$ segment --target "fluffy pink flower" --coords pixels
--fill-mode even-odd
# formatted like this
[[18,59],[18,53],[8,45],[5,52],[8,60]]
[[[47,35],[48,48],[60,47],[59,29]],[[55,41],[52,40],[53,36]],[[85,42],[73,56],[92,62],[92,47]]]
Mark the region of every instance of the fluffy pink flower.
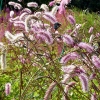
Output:
[[8,4],[13,6],[17,3],[11,1],[9,2],[8,3]]
[[76,22],[73,16],[72,15],[68,15],[67,17],[67,21],[68,20],[70,24],[75,24]]
[[64,34],[63,37],[63,42],[67,43],[68,45],[72,45],[73,46],[74,45],[74,41],[72,37],[70,35],[66,34]]
[[89,84],[88,85],[89,81],[87,75],[83,73],[79,74],[78,76],[80,80],[83,92],[87,92],[89,87],[88,88]]
[[10,94],[11,90],[11,83],[6,83],[5,86],[5,92],[6,96]]
[[70,74],[71,73],[75,70],[76,66],[72,65],[68,65],[70,66],[64,66],[62,67],[62,71],[66,74]]
[[50,7],[54,5],[55,3],[55,1],[51,1],[50,3],[49,1],[49,5]]
[[93,55],[92,58],[92,63],[93,63],[95,67],[100,68],[100,58],[99,58],[95,55]]
[[64,14],[62,13],[66,12],[65,8],[66,7],[64,6],[69,4],[71,0],[62,0],[59,7],[59,14]]
[[73,60],[80,57],[78,54],[79,53],[73,52],[70,53],[66,55],[61,58],[60,63],[65,64],[70,60]]
[[41,32],[37,33],[37,37],[41,40],[46,42],[44,43],[51,44],[53,43],[53,39],[52,34],[48,31],[39,31]]
[[19,0],[17,1],[22,2],[22,0]]
[[87,52],[92,53],[94,50],[93,46],[92,46],[89,44],[82,42],[81,41],[78,45],[78,47],[79,47],[86,50]]
[[13,17],[14,15],[14,11],[10,11],[10,17]]
[[29,7],[33,7],[37,8],[38,6],[39,5],[35,2],[31,2],[27,3],[28,8]]
[[88,33],[92,33],[93,31],[93,27],[90,27],[89,31],[88,32]]
[[21,4],[17,3],[15,3],[14,8],[19,10],[23,8],[22,7]]
[[25,28],[25,23],[22,21],[14,21],[13,25],[16,26],[23,28]]
[[31,14],[33,12],[29,9],[27,8],[24,8],[21,12],[21,13],[25,12]]
[[14,18],[10,18],[9,21],[11,22],[18,21],[19,20],[19,16],[18,16]]
[[55,16],[48,12],[45,12],[43,16],[43,18],[44,18],[49,21],[53,24],[57,22],[57,20]]

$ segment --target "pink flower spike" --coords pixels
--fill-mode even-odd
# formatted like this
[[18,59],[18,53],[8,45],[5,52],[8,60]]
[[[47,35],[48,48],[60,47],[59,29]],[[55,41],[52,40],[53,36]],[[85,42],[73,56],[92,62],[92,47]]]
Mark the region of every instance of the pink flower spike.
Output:
[[15,3],[14,8],[19,10],[23,8],[22,7],[21,4],[17,3]]
[[37,35],[37,36],[40,40],[41,38],[43,42],[44,40],[47,45],[48,43],[48,45],[53,43],[53,38],[50,32],[48,31],[40,31]]
[[53,24],[57,22],[57,20],[55,16],[48,12],[45,12],[43,16],[43,18],[44,18],[49,21]]
[[14,21],[13,25],[16,26],[23,28],[25,28],[25,23],[22,21]]
[[22,0],[19,0],[17,1],[22,2]]
[[88,85],[89,81],[87,75],[83,73],[82,73],[78,75],[80,80],[83,92],[87,92],[89,87],[88,88],[89,83]]
[[39,5],[35,2],[31,2],[27,3],[28,8],[29,7],[33,7],[37,8],[38,6]]
[[14,11],[10,11],[10,17],[13,17],[14,15]]
[[89,44],[82,42],[81,41],[78,45],[78,47],[79,47],[86,50],[87,52],[92,53],[94,50],[93,46],[92,46]]
[[24,8],[21,12],[21,13],[25,12],[29,14],[33,13],[32,12],[29,8]]
[[100,58],[99,58],[95,55],[93,55],[92,58],[92,62],[94,65],[96,67],[100,69]]
[[7,97],[10,93],[11,91],[11,83],[6,83],[5,86],[5,93]]
[[73,16],[72,15],[68,15],[67,17],[67,21],[68,20],[70,24],[75,25],[76,22]]
[[62,57],[60,61],[61,64],[66,64],[69,60],[73,60],[79,58],[80,58],[79,54],[75,52],[72,52]]
[[74,72],[74,71],[76,67],[77,66],[71,65],[67,66],[63,66],[62,68],[62,70],[65,74],[69,74],[73,72]]
[[88,32],[88,33],[92,33],[94,28],[92,27],[91,26]]
[[49,5],[50,7],[54,5],[55,3],[55,1],[51,1],[50,3],[49,1]]
[[8,4],[13,6],[17,3],[11,1],[9,2],[8,3]]
[[74,41],[72,37],[70,35],[66,34],[64,34],[63,37],[63,42],[69,44],[67,45],[72,45],[73,46],[74,45]]

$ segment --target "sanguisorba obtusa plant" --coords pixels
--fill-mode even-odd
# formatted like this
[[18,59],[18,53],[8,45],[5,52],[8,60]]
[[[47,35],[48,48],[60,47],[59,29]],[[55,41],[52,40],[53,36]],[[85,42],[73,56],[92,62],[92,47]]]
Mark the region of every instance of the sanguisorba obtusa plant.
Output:
[[[3,75],[7,75],[11,77],[10,82],[5,81],[5,95],[3,91],[1,98],[8,100],[84,100],[82,99],[89,100],[99,100],[100,96],[100,80],[99,82],[100,74],[99,76],[100,69],[99,46],[99,36],[95,35],[89,31],[89,34],[91,34],[90,38],[86,37],[86,41],[80,38],[80,28],[82,31],[83,24],[78,24],[75,20],[74,16],[70,14],[66,13],[65,5],[69,4],[71,0],[62,0],[59,4],[55,1],[50,2],[49,5],[43,4],[40,6],[35,2],[30,2],[27,4],[27,8],[23,8],[19,0],[19,3],[14,2],[10,1],[8,5],[12,6],[19,11],[17,15],[15,15],[15,11],[11,10],[9,14],[10,15],[8,24],[9,23],[13,24],[13,31],[7,29],[4,34],[5,39],[1,41],[0,46],[1,53],[0,60],[2,72]],[[57,18],[56,14],[62,14],[64,19],[66,23],[66,27],[62,30],[63,23],[60,23]],[[35,8],[35,11],[30,10],[30,8]],[[49,6],[53,6],[51,10],[49,10]]]

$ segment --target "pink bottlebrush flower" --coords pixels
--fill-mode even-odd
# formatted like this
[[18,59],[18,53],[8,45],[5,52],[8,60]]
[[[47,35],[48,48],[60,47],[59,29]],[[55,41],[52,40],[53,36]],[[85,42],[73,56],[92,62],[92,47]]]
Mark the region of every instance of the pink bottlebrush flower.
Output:
[[50,7],[54,5],[55,3],[55,1],[51,1],[50,3],[49,1],[49,5]]
[[30,22],[34,20],[35,23],[38,19],[36,16],[32,15],[28,15],[25,19],[25,29],[27,33],[31,28],[31,24],[32,25]]
[[90,27],[88,33],[92,33],[94,28],[92,27]]
[[87,75],[83,73],[82,73],[78,75],[79,78],[81,83],[82,89],[83,92],[87,92],[89,87],[88,84],[89,86],[89,81]]
[[23,8],[22,7],[21,4],[17,3],[14,5],[14,8],[19,10]]
[[23,28],[25,28],[25,23],[22,21],[14,21],[13,25],[16,26]]
[[14,15],[14,11],[10,11],[10,17],[13,17]]
[[5,86],[5,93],[7,97],[10,93],[11,91],[11,83],[6,83]]
[[54,6],[51,11],[51,14],[55,16],[56,15],[58,10],[58,6]]
[[46,4],[42,4],[40,7],[40,9],[41,9],[46,12],[50,11],[49,10],[49,8]]
[[92,46],[89,44],[82,42],[81,41],[78,45],[78,47],[79,47],[86,50],[87,52],[92,53],[94,50],[93,46]]
[[100,58],[95,55],[93,55],[92,58],[92,63],[93,63],[95,67],[100,68]]
[[27,3],[28,8],[29,7],[33,7],[37,8],[38,6],[39,5],[35,2],[31,2]]
[[9,21],[11,22],[18,21],[19,20],[19,16],[18,16],[14,18],[10,18]]
[[57,20],[55,16],[48,12],[45,12],[43,16],[43,18],[44,18],[49,21],[53,24],[57,22]]
[[17,1],[22,2],[22,0],[19,0]]
[[56,85],[56,82],[52,82],[48,88],[46,92],[43,100],[49,100],[49,98],[51,95],[51,93]]
[[59,14],[64,14],[66,12],[65,7],[65,5],[68,5],[71,0],[62,0],[59,7]]
[[74,45],[74,42],[73,38],[69,35],[68,34],[64,34],[63,37],[63,42],[69,45],[73,45],[72,46]]
[[76,22],[73,16],[72,15],[68,15],[67,17],[67,21],[68,20],[70,24],[75,25]]
[[37,35],[38,38],[41,39],[43,39],[41,40],[46,42],[44,43],[51,44],[53,43],[53,38],[50,32],[48,31],[40,31]]
[[34,16],[37,16],[39,19],[42,15],[42,13],[41,12],[38,12],[34,13]]
[[5,46],[0,50],[2,50],[0,58],[1,68],[3,70],[5,70],[7,66],[6,61],[6,55],[7,55]]
[[89,43],[92,43],[94,38],[96,37],[92,34],[91,35],[89,39]]
[[75,52],[72,52],[66,55],[61,58],[60,63],[65,64],[70,60],[74,60],[75,59],[80,58],[79,54]]
[[73,72],[74,72],[74,71],[76,67],[77,66],[71,65],[67,66],[63,66],[62,68],[62,70],[65,74],[69,74]]
[[28,8],[24,8],[21,12],[21,13],[25,12],[31,14],[33,12]]
[[20,15],[19,20],[25,21],[25,18],[30,14],[26,12],[24,12]]
[[91,95],[91,100],[97,100],[97,97],[95,93]]
[[11,1],[7,3],[10,5],[13,6],[17,3],[15,2],[13,2]]

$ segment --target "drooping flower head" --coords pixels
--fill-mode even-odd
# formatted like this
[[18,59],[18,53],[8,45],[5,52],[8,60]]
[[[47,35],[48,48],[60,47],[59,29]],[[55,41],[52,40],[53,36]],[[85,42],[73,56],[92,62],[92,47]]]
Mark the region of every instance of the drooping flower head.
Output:
[[76,22],[75,21],[74,17],[72,15],[68,15],[67,17],[67,21],[68,20],[70,24],[75,25]]
[[63,37],[63,42],[69,45],[73,45],[72,46],[74,45],[74,42],[73,38],[69,35],[68,34],[64,34]]
[[73,60],[80,57],[78,53],[76,52],[73,52],[69,53],[61,58],[60,63],[65,64],[70,60]]
[[40,7],[40,9],[41,9],[46,12],[50,11],[49,10],[49,8],[46,4],[42,4]]
[[79,47],[86,50],[87,52],[92,53],[94,50],[93,46],[90,45],[90,44],[82,42],[81,41],[78,45],[78,47]]
[[93,55],[92,58],[92,63],[93,63],[95,67],[100,68],[100,58],[95,55]]
[[49,5],[50,7],[54,5],[55,4],[55,0],[50,2],[49,1]]
[[11,91],[11,83],[6,83],[5,86],[5,93],[7,97],[10,93]]
[[83,92],[87,92],[89,88],[89,81],[87,75],[84,73],[79,74],[78,76],[80,80]]
[[31,2],[27,3],[28,8],[29,7],[33,7],[37,8],[38,6],[39,5],[35,2]]
[[94,28],[92,27],[90,27],[88,33],[92,33]]

